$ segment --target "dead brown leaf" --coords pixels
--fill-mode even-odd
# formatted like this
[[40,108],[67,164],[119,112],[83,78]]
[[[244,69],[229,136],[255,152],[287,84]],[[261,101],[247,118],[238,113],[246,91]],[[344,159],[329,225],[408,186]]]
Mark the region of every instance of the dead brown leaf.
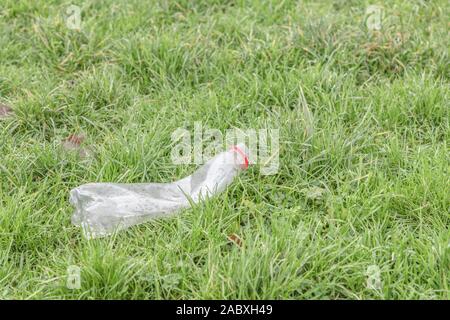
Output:
[[9,106],[5,104],[0,103],[0,119],[6,118],[10,116],[14,113],[13,109]]
[[230,235],[226,238],[231,242],[232,242],[238,246],[238,247],[242,247],[242,240],[239,236],[234,233]]
[[63,149],[67,151],[77,151],[79,155],[81,158],[85,158],[89,155],[89,151],[81,146],[85,139],[85,135],[81,134],[70,134],[69,137],[64,140],[63,139],[62,145]]

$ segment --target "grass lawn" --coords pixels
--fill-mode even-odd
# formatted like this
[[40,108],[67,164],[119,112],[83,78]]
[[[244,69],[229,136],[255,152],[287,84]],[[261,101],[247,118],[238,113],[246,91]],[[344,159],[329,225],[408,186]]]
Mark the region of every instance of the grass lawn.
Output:
[[[449,82],[449,4],[446,0],[432,1],[186,1],[103,0],[99,1],[1,0],[0,7],[0,119],[0,299],[181,299],[266,299],[450,299]],[[195,121],[202,121],[203,126],[224,131],[231,128],[278,128],[280,133],[279,171],[273,175],[263,175],[257,165],[242,173],[224,193],[177,216],[143,224],[103,239],[86,240],[70,220],[73,210],[67,199],[70,189],[87,182],[170,182],[191,174],[198,165],[174,165],[170,156],[173,145],[171,135],[178,127],[193,130]],[[72,134],[85,136],[82,146],[90,151],[85,158],[60,146]],[[381,5],[382,21],[379,31],[368,28],[365,18],[369,5]],[[66,9],[73,3],[81,8],[81,30],[69,29]],[[80,289],[66,286],[71,267],[80,269]],[[227,238],[235,233],[243,241],[239,246]]]

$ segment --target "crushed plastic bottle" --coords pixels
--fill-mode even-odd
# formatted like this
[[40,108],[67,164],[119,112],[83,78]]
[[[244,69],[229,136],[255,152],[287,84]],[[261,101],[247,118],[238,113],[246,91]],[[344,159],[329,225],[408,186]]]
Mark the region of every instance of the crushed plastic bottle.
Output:
[[82,227],[84,235],[88,238],[95,238],[109,235],[116,231],[124,229],[147,221],[155,218],[169,216],[185,208],[191,207],[191,203],[198,203],[224,190],[233,180],[240,171],[248,167],[247,149],[245,145],[239,144],[226,151],[216,155],[190,176],[171,183],[138,183],[134,184],[114,183],[91,183],[82,185],[70,191],[70,203],[76,208],[72,218],[72,223]]

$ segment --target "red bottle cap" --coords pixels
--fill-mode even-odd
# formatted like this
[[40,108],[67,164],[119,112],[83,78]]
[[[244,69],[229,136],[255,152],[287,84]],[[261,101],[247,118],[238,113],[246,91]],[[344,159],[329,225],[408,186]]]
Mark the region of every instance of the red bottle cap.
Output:
[[238,146],[234,145],[231,149],[232,151],[236,152],[242,156],[244,160],[244,164],[242,166],[243,169],[247,169],[249,165],[249,161],[247,156]]

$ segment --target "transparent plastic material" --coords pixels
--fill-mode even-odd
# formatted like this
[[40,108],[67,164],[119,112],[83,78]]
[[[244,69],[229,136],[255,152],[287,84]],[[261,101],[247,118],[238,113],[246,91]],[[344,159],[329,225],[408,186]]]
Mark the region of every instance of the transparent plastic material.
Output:
[[191,175],[175,182],[169,183],[138,183],[134,184],[112,183],[91,183],[82,185],[70,191],[70,203],[76,208],[72,218],[72,223],[82,227],[84,235],[88,238],[95,238],[109,235],[114,232],[156,218],[168,216],[223,191],[240,171],[248,167],[247,148],[242,143],[215,156]]

